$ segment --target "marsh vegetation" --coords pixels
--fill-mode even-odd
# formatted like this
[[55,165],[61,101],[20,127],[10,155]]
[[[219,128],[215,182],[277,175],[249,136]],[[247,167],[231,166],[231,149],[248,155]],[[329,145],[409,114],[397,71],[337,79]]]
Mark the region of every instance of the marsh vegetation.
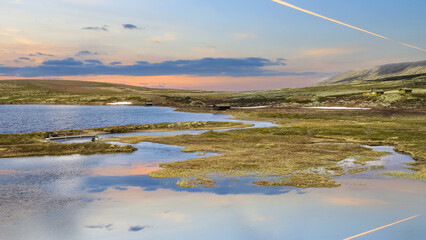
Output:
[[[243,120],[257,120],[277,123],[278,127],[236,130],[225,132],[209,132],[199,135],[132,137],[111,138],[110,140],[132,143],[146,141],[183,146],[185,152],[216,152],[222,155],[194,159],[161,165],[164,169],[150,174],[154,178],[180,178],[178,185],[187,187],[196,186],[212,186],[216,176],[255,176],[259,178],[256,184],[266,186],[332,187],[339,185],[332,178],[345,174],[355,174],[369,168],[344,169],[338,162],[348,158],[355,158],[355,163],[362,164],[384,155],[361,145],[385,145],[394,146],[398,151],[410,154],[417,161],[408,167],[422,177],[426,170],[426,129],[425,120],[426,92],[424,88],[426,81],[426,76],[413,76],[406,79],[389,81],[356,81],[330,85],[265,91],[231,92],[191,91],[184,90],[152,89],[122,85],[101,83],[59,81],[1,81],[0,90],[3,94],[0,103],[97,104],[104,104],[111,101],[131,101],[136,104],[142,104],[149,99],[158,105],[178,106],[180,110],[198,112],[212,112],[210,105],[214,103],[227,103],[233,106],[251,106],[268,105],[265,109],[229,110],[225,112]],[[175,124],[133,125],[71,131],[66,134],[80,134],[84,132],[122,133],[136,131],[201,130],[223,128],[242,128],[247,126],[235,123],[199,123]],[[13,151],[18,157],[21,151],[27,154],[44,154],[41,150],[31,150],[31,144],[41,148],[55,148],[54,144],[47,144],[40,141],[48,133],[35,133],[26,135],[0,135],[0,156],[12,156]],[[345,111],[333,110],[301,109],[307,106],[327,106],[370,107],[374,110],[355,110]],[[373,97],[364,97],[361,93],[370,89],[384,89],[384,95]],[[398,91],[402,87],[413,88],[413,94],[401,95]],[[75,154],[82,150],[77,145],[73,145]],[[121,147],[111,150],[112,151],[122,151]],[[318,143],[344,143],[342,144],[316,144]],[[52,132],[48,134],[61,134],[64,132]],[[71,84],[69,88],[64,88],[64,84]]]
[[130,145],[118,146],[104,142],[72,143],[66,143],[48,142],[45,138],[59,136],[67,136],[90,135],[114,133],[124,133],[138,131],[159,131],[196,130],[235,128],[247,127],[252,125],[245,124],[238,122],[207,122],[198,121],[194,122],[170,123],[117,126],[85,129],[54,131],[18,134],[0,134],[0,158],[31,156],[54,155],[83,154],[108,153],[128,153],[138,150]]
[[395,146],[398,151],[409,153],[417,160],[408,167],[421,173],[425,172],[425,134],[424,113],[419,112],[378,110],[372,111],[351,111],[292,109],[259,109],[247,111],[235,111],[231,113],[241,119],[270,121],[281,125],[277,127],[237,130],[225,132],[209,132],[196,136],[183,135],[179,136],[131,137],[113,139],[129,143],[144,141],[184,146],[184,152],[193,152],[200,151],[221,153],[221,155],[194,159],[161,165],[164,169],[150,174],[152,177],[163,178],[177,177],[188,186],[202,185],[203,179],[211,185],[210,181],[216,176],[255,176],[261,178],[256,184],[267,186],[330,187],[339,185],[334,182],[333,177],[345,174],[355,174],[369,169],[367,167],[344,169],[338,162],[348,158],[355,158],[354,163],[363,164],[386,154],[382,152],[376,152],[362,146],[363,144],[376,145],[388,145]]

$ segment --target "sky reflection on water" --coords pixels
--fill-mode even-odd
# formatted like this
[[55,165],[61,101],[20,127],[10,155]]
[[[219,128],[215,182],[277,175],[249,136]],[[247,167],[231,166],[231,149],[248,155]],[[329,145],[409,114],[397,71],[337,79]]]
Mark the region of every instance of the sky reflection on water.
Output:
[[[110,154],[54,156],[0,159],[0,240],[53,239],[87,240],[178,239],[263,239],[342,239],[418,214],[426,214],[426,183],[379,176],[384,170],[374,170],[337,178],[342,187],[330,189],[302,189],[290,187],[262,187],[253,185],[254,178],[244,177],[216,177],[217,183],[214,188],[181,188],[176,185],[177,179],[153,179],[147,175],[157,169],[159,164],[200,157],[197,153],[183,153],[183,147],[143,142],[133,145],[140,150],[129,154]],[[356,239],[408,239],[421,240],[426,236],[426,215],[413,219]],[[384,165],[389,170],[404,170],[405,163],[414,161],[410,156],[397,153],[390,147],[371,147],[377,151],[385,151],[393,153],[369,165]],[[207,153],[203,157],[215,154]]]
[[174,111],[174,108],[164,107],[121,106],[91,106],[69,105],[0,105],[0,133],[20,133],[46,131],[58,130],[92,128],[110,126],[137,124],[150,124],[168,122],[210,121],[226,121],[233,116],[229,115],[204,113],[191,113]]
[[[373,171],[355,178],[343,178],[338,180],[343,187],[331,189],[302,189],[286,187],[261,187],[252,185],[253,178],[221,178],[217,187],[188,189],[176,187],[176,179],[152,179],[147,174],[161,163],[197,157],[198,153],[182,153],[182,147],[151,143],[135,144],[140,150],[130,154],[51,156],[30,158],[0,159],[0,167],[4,172],[0,175],[1,203],[2,214],[7,213],[0,222],[1,239],[9,240],[22,239],[172,239],[341,239],[421,213],[425,213],[426,184],[422,182],[378,177]],[[404,239],[409,234],[410,239],[424,239],[425,233],[426,216],[420,217],[374,233],[361,239]],[[386,164],[390,159],[403,156],[403,162],[407,155],[386,155],[381,161]]]

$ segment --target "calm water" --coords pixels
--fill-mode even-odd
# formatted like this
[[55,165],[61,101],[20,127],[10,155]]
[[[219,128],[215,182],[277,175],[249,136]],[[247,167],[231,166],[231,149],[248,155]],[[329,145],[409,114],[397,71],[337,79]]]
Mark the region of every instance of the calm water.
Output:
[[18,133],[33,132],[55,130],[78,129],[133,124],[148,124],[168,122],[207,121],[229,121],[230,115],[201,113],[194,113],[178,112],[171,108],[165,107],[116,106],[89,106],[67,105],[0,105],[0,133]]
[[[134,144],[139,150],[130,154],[52,156],[8,159],[0,159],[0,240],[51,239],[89,240],[94,239],[118,240],[143,239],[281,239],[342,239],[419,214],[426,213],[426,184],[422,182],[389,178],[377,175],[385,170],[370,171],[337,179],[343,187],[330,189],[302,189],[287,187],[261,187],[253,185],[251,178],[218,178],[218,185],[213,188],[184,189],[176,186],[177,179],[152,179],[147,174],[159,169],[158,164],[199,157],[197,153],[182,153],[182,147],[151,143]],[[426,239],[426,216],[422,216],[355,239]],[[392,153],[369,165],[383,165],[392,170],[403,170],[406,163],[414,161],[410,156],[396,153],[391,147],[372,147],[376,151],[386,151]],[[356,168],[349,159],[341,163]]]

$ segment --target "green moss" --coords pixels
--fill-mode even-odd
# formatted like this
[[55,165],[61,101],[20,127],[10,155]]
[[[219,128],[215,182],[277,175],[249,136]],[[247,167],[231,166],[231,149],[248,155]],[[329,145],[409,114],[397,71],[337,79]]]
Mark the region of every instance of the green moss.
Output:
[[119,146],[111,144],[103,143],[72,143],[68,144],[56,143],[46,143],[42,144],[32,144],[16,145],[0,146],[0,158],[23,157],[34,156],[57,155],[84,154],[83,155],[99,153],[130,153],[136,151],[137,149],[129,145],[123,145]]
[[137,150],[131,146],[119,147],[111,147],[116,145],[101,143],[63,144],[55,143],[48,143],[45,139],[51,136],[93,135],[101,133],[123,133],[135,131],[165,131],[188,130],[222,129],[227,128],[237,128],[253,126],[236,122],[198,122],[168,123],[118,126],[86,129],[42,132],[18,134],[0,134],[0,157],[17,157],[30,156],[53,155],[62,155],[79,153],[82,154],[107,153],[130,152]]
[[[311,144],[314,139],[308,133],[296,135],[291,131],[287,136],[288,128],[279,127],[237,130],[226,132],[208,132],[195,136],[191,135],[171,136],[139,137],[125,137],[115,139],[123,142],[134,143],[141,141],[145,141],[176,145],[185,146],[184,152],[218,152],[224,155],[193,159],[161,165],[164,169],[151,173],[150,177],[161,178],[182,178],[187,182],[200,176],[207,178],[212,174],[223,176],[254,176],[261,179],[271,177],[297,174],[297,178],[300,183],[302,177],[307,177],[305,185],[298,183],[297,186],[307,186],[318,187],[311,179],[310,174],[298,174],[299,171],[324,167],[337,174],[344,171],[338,166],[338,162],[356,154],[372,160],[377,159],[378,154],[370,149],[362,147],[357,144]],[[287,185],[296,181],[286,181]],[[331,185],[327,180],[325,185]]]
[[296,174],[292,174],[289,178],[285,180],[269,181],[258,181],[254,182],[255,185],[264,186],[292,186],[302,188],[309,188],[313,187],[322,188],[328,188],[337,187],[341,184],[336,183],[332,178],[326,175],[321,174],[309,173],[298,173]]
[[426,181],[426,172],[404,172],[400,171],[398,172],[389,172],[382,174],[385,175],[400,178],[410,179],[415,180],[419,180]]
[[381,170],[386,169],[386,167],[382,165],[378,166],[370,166],[370,170]]
[[[421,112],[387,111],[331,111],[292,109],[263,109],[254,111],[235,111],[231,113],[238,117],[249,120],[261,120],[274,122],[282,125],[278,127],[239,130],[219,133],[210,132],[197,136],[173,136],[120,138],[120,141],[129,142],[149,141],[184,146],[184,152],[193,152],[197,151],[221,153],[223,155],[204,158],[194,159],[161,165],[166,169],[160,171],[163,176],[171,175],[178,178],[214,173],[220,176],[254,176],[260,178],[257,184],[264,185],[276,185],[294,183],[296,181],[281,181],[270,182],[270,177],[291,176],[301,171],[307,171],[313,174],[312,169],[325,168],[325,176],[329,177],[340,176],[347,173],[352,174],[368,170],[369,168],[343,169],[339,166],[338,162],[349,157],[356,157],[356,163],[363,164],[367,161],[375,160],[390,153],[382,152],[375,152],[368,148],[363,148],[361,144],[380,145],[394,145],[397,150],[409,153],[415,158],[416,162],[411,165],[411,169],[419,170],[425,166],[426,127],[424,123],[425,114]],[[298,175],[298,180],[306,176],[308,184],[304,186],[317,186],[308,180],[310,174]],[[347,144],[314,144],[318,142],[338,142]],[[298,182],[297,186],[303,185]],[[381,169],[373,167],[370,169]]]
[[367,168],[350,168],[347,170],[348,174],[354,174],[366,171],[369,169]]

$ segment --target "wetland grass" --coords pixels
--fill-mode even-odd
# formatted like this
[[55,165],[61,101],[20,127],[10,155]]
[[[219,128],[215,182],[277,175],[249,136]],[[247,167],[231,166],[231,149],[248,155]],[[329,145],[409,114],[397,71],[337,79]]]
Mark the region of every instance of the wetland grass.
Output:
[[[184,182],[192,181],[200,176],[205,179],[213,174],[221,176],[252,176],[262,179],[273,177],[289,176],[288,180],[268,183],[260,180],[255,184],[273,186],[326,187],[337,186],[329,176],[333,172],[343,172],[343,168],[338,165],[339,161],[352,156],[362,156],[371,160],[375,160],[383,154],[375,152],[358,144],[315,144],[318,139],[302,133],[301,129],[293,129],[282,127],[234,130],[226,132],[208,132],[198,135],[135,137],[125,137],[113,139],[128,143],[133,143],[144,141],[183,146],[185,147],[184,152],[217,152],[223,155],[193,159],[159,165],[164,168],[149,175],[155,178],[177,178],[184,179]],[[325,168],[324,174],[309,170]],[[298,173],[298,172],[308,170],[306,173]]]
[[[367,111],[333,111],[297,109],[260,109],[247,111],[231,111],[230,113],[240,119],[268,121],[276,123],[281,126],[266,128],[237,130],[225,132],[209,132],[199,135],[164,136],[144,137],[127,137],[116,139],[123,142],[134,143],[144,141],[183,146],[185,152],[215,152],[223,155],[193,159],[161,165],[164,169],[151,173],[151,177],[171,177],[184,179],[188,181],[197,176],[208,176],[212,173],[222,176],[254,176],[259,178],[256,184],[266,186],[276,186],[280,185],[306,187],[335,187],[332,177],[342,175],[346,173],[351,174],[368,170],[368,168],[343,169],[338,163],[342,160],[353,157],[357,163],[365,166],[365,162],[375,160],[389,153],[381,152],[376,152],[361,145],[386,145],[395,146],[397,151],[408,153],[412,155],[416,161],[410,168],[419,171],[419,175],[425,174],[426,156],[426,126],[424,120],[426,115],[424,112],[379,110]],[[287,177],[271,182],[270,177]],[[318,143],[344,143],[342,144],[316,144]],[[323,172],[310,171],[323,168]]]
[[419,180],[426,181],[426,172],[406,172],[398,171],[396,172],[389,172],[382,174],[385,175],[400,178],[402,178],[414,180]]
[[99,142],[91,143],[64,143],[46,142],[46,137],[53,136],[92,135],[110,133],[124,133],[138,131],[167,131],[190,130],[222,129],[229,128],[236,128],[249,127],[250,125],[237,122],[213,122],[198,121],[194,122],[166,123],[155,124],[131,125],[107,127],[86,129],[55,131],[30,133],[16,134],[0,134],[0,158],[23,157],[33,156],[54,155],[85,154],[108,153],[128,153],[138,150],[131,146],[118,146],[111,144]]

